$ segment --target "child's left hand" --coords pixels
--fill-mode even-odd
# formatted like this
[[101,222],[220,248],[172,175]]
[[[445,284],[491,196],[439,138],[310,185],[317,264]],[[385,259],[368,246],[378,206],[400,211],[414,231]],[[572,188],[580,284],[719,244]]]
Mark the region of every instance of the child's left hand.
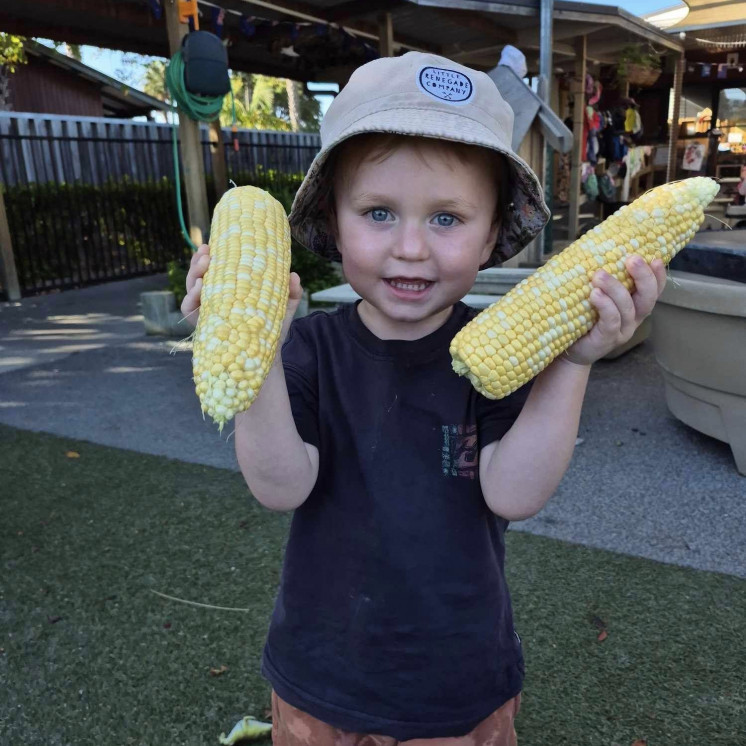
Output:
[[630,339],[639,325],[651,312],[666,283],[666,265],[659,259],[655,259],[650,266],[639,255],[630,255],[626,261],[626,267],[635,283],[634,293],[630,293],[616,278],[601,270],[595,273],[592,280],[593,289],[589,300],[599,313],[598,320],[592,329],[571,346],[563,357],[576,364],[590,365]]

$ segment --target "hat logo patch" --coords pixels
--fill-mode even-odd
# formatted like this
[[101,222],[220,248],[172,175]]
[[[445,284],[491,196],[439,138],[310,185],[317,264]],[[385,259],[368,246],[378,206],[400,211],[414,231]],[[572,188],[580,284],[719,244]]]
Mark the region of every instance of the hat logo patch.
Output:
[[417,81],[420,89],[436,98],[449,103],[460,104],[467,102],[473,95],[473,85],[469,77],[455,70],[426,66],[419,71]]

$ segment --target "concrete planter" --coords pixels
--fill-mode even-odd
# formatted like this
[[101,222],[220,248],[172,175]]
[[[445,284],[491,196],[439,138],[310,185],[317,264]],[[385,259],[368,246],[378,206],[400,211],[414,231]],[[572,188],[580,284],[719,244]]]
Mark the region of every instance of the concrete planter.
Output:
[[654,311],[652,336],[656,358],[664,376],[666,400],[670,412],[684,423],[703,433],[730,444],[739,473],[746,475],[746,284],[732,280],[673,270],[669,274],[673,282],[669,282]]
[[166,290],[145,292],[140,294],[141,305],[146,333],[150,335],[156,335],[172,337],[186,337],[191,334],[192,328],[183,318],[181,312],[177,309],[175,296],[173,292]]
[[[152,335],[186,338],[192,333],[192,325],[187,322],[177,308],[175,296],[173,292],[166,290],[145,292],[140,294],[141,305],[146,333]],[[308,315],[309,305],[308,295],[305,291],[294,318]]]

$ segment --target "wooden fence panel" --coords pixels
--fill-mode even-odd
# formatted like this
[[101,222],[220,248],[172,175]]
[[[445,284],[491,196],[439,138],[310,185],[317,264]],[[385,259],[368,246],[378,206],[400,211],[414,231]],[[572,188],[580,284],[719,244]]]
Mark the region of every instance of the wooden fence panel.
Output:
[[[174,174],[172,147],[172,124],[89,117],[69,117],[54,115],[0,112],[0,171],[6,185],[51,181],[62,182],[79,182],[100,185],[108,180],[120,181],[125,176],[137,181],[172,179]],[[320,145],[320,137],[314,133],[273,132],[242,129],[238,131],[239,152],[234,152],[231,128],[224,128],[223,132],[229,173],[259,168],[285,173],[305,173]],[[201,127],[205,173],[211,174],[212,166],[207,125]]]

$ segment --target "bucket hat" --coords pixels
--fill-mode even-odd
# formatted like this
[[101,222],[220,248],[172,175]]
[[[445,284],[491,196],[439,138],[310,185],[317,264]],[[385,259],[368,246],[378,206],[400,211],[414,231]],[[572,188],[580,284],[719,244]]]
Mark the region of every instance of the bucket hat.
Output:
[[312,251],[331,260],[342,260],[320,199],[327,160],[334,148],[354,135],[375,132],[417,136],[459,142],[488,148],[504,154],[510,175],[508,212],[502,215],[502,224],[492,253],[484,268],[500,263],[518,253],[540,232],[549,219],[550,213],[544,201],[540,184],[534,172],[511,148],[514,113],[488,75],[433,54],[409,52],[401,56],[380,58],[357,68],[330,106],[321,124],[321,149],[315,157],[295,197],[289,217],[292,232],[297,241]]

